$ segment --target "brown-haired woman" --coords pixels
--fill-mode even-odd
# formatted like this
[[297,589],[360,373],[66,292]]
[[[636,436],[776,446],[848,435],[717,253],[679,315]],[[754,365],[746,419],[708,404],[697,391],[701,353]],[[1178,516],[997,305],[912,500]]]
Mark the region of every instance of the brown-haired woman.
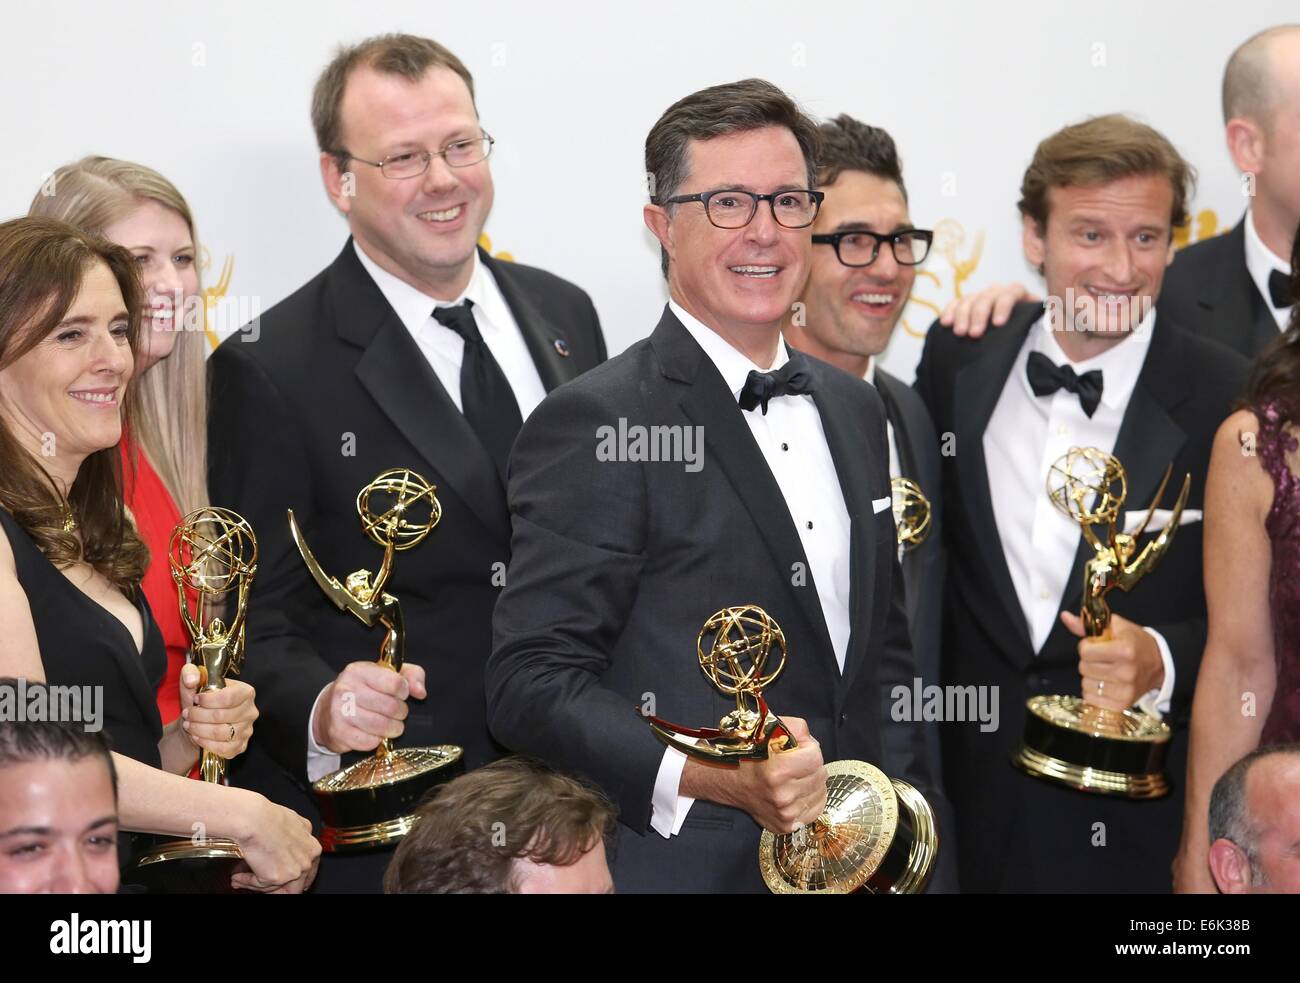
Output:
[[[130,252],[54,220],[26,218],[0,224],[0,640],[0,674],[92,689],[102,695],[102,724],[111,736],[120,783],[120,819],[124,829],[189,837],[198,822],[208,835],[238,840],[250,869],[234,875],[235,886],[260,890],[301,891],[313,878],[319,849],[306,820],[250,791],[182,779],[193,759],[195,742],[179,725],[162,726],[154,693],[166,666],[162,640],[138,585],[149,556],[127,517],[122,495],[119,441],[135,397],[131,384],[141,321],[142,293]],[[251,720],[228,720],[230,712],[194,706],[189,716],[199,723],[251,731]]]
[[[57,168],[32,200],[28,215],[56,219],[130,249],[145,292],[146,318],[134,372],[137,396],[133,427],[120,443],[126,504],[152,559],[141,585],[160,628],[167,651],[167,671],[156,693],[163,723],[168,725],[181,713],[179,681],[191,642],[179,611],[166,557],[173,529],[184,514],[209,504],[206,482],[207,420],[204,301],[199,282],[197,243],[192,212],[178,189],[161,174],[141,164],[93,155]],[[209,748],[231,758],[230,749]]]
[[1216,434],[1205,496],[1204,572],[1209,632],[1193,704],[1183,836],[1174,868],[1176,891],[1212,893],[1216,890],[1209,868],[1208,809],[1213,785],[1228,768],[1256,747],[1300,741],[1300,455],[1297,438],[1300,434],[1300,234],[1292,258],[1291,297],[1296,301],[1286,331],[1257,358],[1243,407],[1227,419]]

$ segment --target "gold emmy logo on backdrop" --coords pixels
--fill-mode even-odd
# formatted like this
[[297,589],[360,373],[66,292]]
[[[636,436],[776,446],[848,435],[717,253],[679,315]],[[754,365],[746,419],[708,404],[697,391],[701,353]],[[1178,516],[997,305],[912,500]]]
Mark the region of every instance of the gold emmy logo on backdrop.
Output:
[[[951,285],[951,299],[960,299],[963,295],[963,285],[976,270],[981,260],[985,237],[983,230],[977,233],[968,255],[962,256],[961,251],[965,244],[966,232],[959,221],[950,218],[942,220],[935,225],[932,251],[942,256],[950,267]],[[931,312],[926,317],[929,321],[939,316],[944,302],[932,302],[917,295],[914,287],[913,295],[909,298],[908,305],[915,304]],[[916,274],[917,283],[928,282],[942,290],[943,278],[931,269],[918,268]],[[899,323],[905,332],[913,337],[924,339],[926,332],[925,325],[920,328],[912,327],[906,309]]]
[[[324,572],[307,543],[291,508],[287,514],[291,534],[313,578],[329,600],[370,628],[380,624],[385,630],[378,665],[399,672],[404,660],[405,632],[399,600],[384,589],[391,574],[395,553],[418,546],[442,518],[435,487],[412,470],[399,468],[385,471],[360,491],[355,504],[366,536],[385,550],[377,575],[363,568],[348,575],[343,583]],[[391,740],[383,739],[372,756],[319,779],[311,786],[325,825],[320,841],[327,852],[352,852],[389,846],[415,826],[414,808],[427,790],[463,770],[463,749],[449,744],[428,747],[394,748]]]
[[905,477],[900,476],[891,479],[892,510],[896,526],[897,542],[902,552],[908,552],[922,545],[930,533],[932,505],[917,483]]
[[[229,289],[233,273],[234,256],[227,256],[223,263],[222,271],[218,282],[202,289],[203,319],[203,329],[210,345],[213,350],[219,345],[221,340],[209,326],[213,311]],[[205,246],[201,252],[200,260],[198,264],[200,271],[205,273],[211,267],[211,255]]]
[[[250,588],[258,567],[257,539],[247,521],[231,510],[207,506],[188,513],[175,528],[169,546],[169,565],[176,588],[181,616],[192,640],[189,659],[200,671],[200,693],[223,689],[227,674],[239,675],[244,655],[244,629]],[[231,891],[230,877],[243,858],[238,844],[233,840],[198,837],[192,840],[167,841],[147,849],[135,860],[134,878],[151,889],[173,893],[222,893]],[[225,781],[226,760],[205,749],[200,755],[200,776],[203,781],[218,783]],[[230,602],[229,622],[211,614],[228,598]],[[195,611],[191,612],[188,590],[197,596]]]
[[[916,893],[924,889],[938,851],[938,837],[933,815],[924,797],[905,781],[890,779],[875,766],[861,761],[839,761],[828,764],[827,805],[816,821],[790,834],[761,833],[759,853],[760,871],[771,892],[783,894]],[[794,748],[796,742],[778,716],[770,711],[762,691],[778,679],[786,663],[787,647],[782,629],[761,607],[747,605],[719,610],[706,621],[697,638],[697,662],[707,678],[724,695],[735,696],[736,706],[721,719],[718,728],[686,728],[651,715],[646,718],[653,733],[664,743],[704,762],[733,766]]]
[[[1085,791],[1136,799],[1156,798],[1170,790],[1163,770],[1171,732],[1163,722],[1137,707],[1116,711],[1092,704],[1085,696],[1035,696],[1027,701],[1028,713],[1022,742],[1012,762],[1029,774]],[[1079,523],[1083,536],[1095,553],[1084,565],[1082,620],[1087,637],[1107,637],[1111,615],[1106,596],[1115,587],[1127,592],[1161,560],[1172,542],[1190,490],[1190,475],[1186,476],[1169,522],[1139,553],[1136,546],[1166,490],[1172,470],[1170,465],[1141,526],[1132,536],[1117,531],[1118,517],[1127,495],[1127,474],[1118,459],[1095,448],[1073,448],[1051,465],[1046,488],[1055,507]],[[1099,538],[1092,527],[1105,526],[1105,535]]]
[[1181,249],[1196,242],[1203,241],[1229,231],[1226,227],[1220,229],[1216,212],[1210,209],[1203,209],[1195,215],[1195,236],[1192,235],[1193,219],[1189,216],[1187,221],[1173,229],[1173,238],[1176,249]]
[[514,255],[507,251],[502,251],[495,253],[492,252],[493,248],[492,241],[486,232],[482,232],[477,242],[478,245],[495,258],[504,261],[514,261]]

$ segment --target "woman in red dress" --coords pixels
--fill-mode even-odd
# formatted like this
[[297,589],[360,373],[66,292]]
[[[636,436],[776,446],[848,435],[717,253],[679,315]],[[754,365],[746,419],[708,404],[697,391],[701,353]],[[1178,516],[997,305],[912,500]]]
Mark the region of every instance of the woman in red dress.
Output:
[[[206,403],[204,298],[199,285],[196,240],[191,212],[181,193],[165,177],[140,164],[103,157],[89,157],[57,169],[33,200],[30,215],[58,219],[130,249],[148,298],[143,336],[136,374],[140,381],[140,409],[133,432],[123,434],[122,445],[125,501],[151,557],[142,588],[163,634],[167,655],[167,672],[156,694],[164,726],[181,715],[180,678],[191,642],[180,615],[167,555],[173,530],[184,514],[208,504],[206,484]],[[244,748],[210,747],[228,757]],[[252,703],[251,686],[245,697]]]

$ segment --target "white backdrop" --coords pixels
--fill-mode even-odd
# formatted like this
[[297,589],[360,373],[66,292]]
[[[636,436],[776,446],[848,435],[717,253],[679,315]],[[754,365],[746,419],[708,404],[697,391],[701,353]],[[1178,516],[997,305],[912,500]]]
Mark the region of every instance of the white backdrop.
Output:
[[901,147],[914,222],[943,232],[884,362],[910,379],[932,306],[996,280],[1032,276],[1020,254],[1016,199],[1020,177],[1037,141],[1068,122],[1108,111],[1132,112],[1164,131],[1201,172],[1191,239],[1232,226],[1245,204],[1223,141],[1218,91],[1224,62],[1235,45],[1262,27],[1298,18],[1293,0],[1257,0],[1191,5],[1183,0],[1004,0],[713,2],[670,0],[638,5],[510,0],[454,4],[431,0],[175,2],[171,0],[66,1],[6,8],[0,39],[0,132],[4,133],[0,218],[20,215],[52,168],[91,152],[138,160],[172,178],[193,206],[208,260],[204,283],[245,305],[269,307],[333,259],[347,232],[321,189],[308,111],[311,85],[338,43],[396,29],[434,37],[459,54],[475,76],[482,122],[498,141],[492,164],[498,194],[487,229],[492,249],[571,278],[592,293],[614,354],[650,331],[664,298],[655,245],[641,223],[643,137],[663,108],[698,87],[748,76],[768,77],[820,117],[845,112],[890,130]]

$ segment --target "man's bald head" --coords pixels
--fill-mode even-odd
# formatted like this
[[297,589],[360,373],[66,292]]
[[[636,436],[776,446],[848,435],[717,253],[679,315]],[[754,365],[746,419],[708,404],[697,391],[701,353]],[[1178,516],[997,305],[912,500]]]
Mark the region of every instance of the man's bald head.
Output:
[[1277,105],[1281,85],[1277,75],[1278,64],[1290,58],[1300,58],[1300,23],[1271,27],[1254,35],[1237,48],[1230,58],[1224,73],[1222,99],[1225,124],[1236,118],[1252,119],[1266,130],[1270,128]]

